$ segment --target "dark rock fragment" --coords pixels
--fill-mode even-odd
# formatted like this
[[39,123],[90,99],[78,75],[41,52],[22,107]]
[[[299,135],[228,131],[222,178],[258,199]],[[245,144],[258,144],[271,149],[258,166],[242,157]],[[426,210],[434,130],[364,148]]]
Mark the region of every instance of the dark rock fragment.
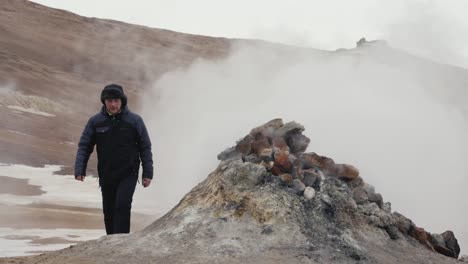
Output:
[[446,246],[452,253],[453,251],[453,256],[454,258],[458,258],[460,252],[460,248],[457,240],[455,237],[454,233],[451,231],[447,231],[441,234],[445,241]]
[[396,222],[398,228],[402,233],[407,234],[409,233],[411,229],[415,227],[414,223],[409,219],[403,215],[397,212],[393,212],[392,215],[394,219]]
[[295,154],[302,153],[306,150],[310,142],[310,139],[307,137],[303,135],[299,134],[294,134],[286,138],[288,139],[286,140],[291,152]]
[[298,194],[302,194],[304,191],[306,187],[303,182],[298,179],[294,179],[292,182],[292,186],[291,188]]
[[362,204],[367,202],[368,201],[368,197],[366,192],[365,191],[363,187],[357,187],[359,188],[355,188],[352,193],[353,194],[353,198],[357,204]]
[[388,225],[390,226],[385,226],[384,228],[387,233],[390,237],[391,239],[395,240],[399,238],[400,238],[399,230],[397,226],[393,225]]

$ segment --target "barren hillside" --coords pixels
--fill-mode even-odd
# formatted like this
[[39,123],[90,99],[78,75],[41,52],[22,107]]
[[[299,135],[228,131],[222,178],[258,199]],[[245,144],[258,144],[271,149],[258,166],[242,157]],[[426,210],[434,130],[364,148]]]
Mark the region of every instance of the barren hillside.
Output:
[[160,29],[155,29],[113,21],[82,17],[66,11],[53,9],[24,0],[5,0],[0,7],[0,105],[3,117],[0,124],[0,161],[33,165],[52,164],[67,165],[73,163],[76,147],[73,145],[77,140],[88,117],[97,110],[100,104],[98,97],[103,86],[111,82],[122,84],[129,95],[132,109],[138,110],[137,94],[144,90],[165,72],[178,68],[187,66],[197,58],[220,59],[229,52],[229,40],[184,34]]

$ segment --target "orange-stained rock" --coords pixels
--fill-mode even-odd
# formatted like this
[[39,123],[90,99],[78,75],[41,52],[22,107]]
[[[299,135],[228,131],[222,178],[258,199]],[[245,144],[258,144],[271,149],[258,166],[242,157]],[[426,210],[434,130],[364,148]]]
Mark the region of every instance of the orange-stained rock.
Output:
[[359,175],[359,170],[355,167],[351,165],[345,164],[335,164],[333,170],[332,168],[333,173],[342,178],[345,180],[350,181],[356,179]]
[[330,158],[323,156],[317,155],[317,154],[313,152],[311,153],[304,153],[299,156],[300,161],[301,160],[304,169],[308,169],[316,167],[328,172],[332,171],[335,164],[335,162]]
[[283,151],[290,151],[289,147],[286,142],[284,138],[282,137],[274,137],[272,141],[273,148],[274,148],[276,152],[278,150]]
[[392,214],[395,220],[396,220],[396,224],[398,228],[400,231],[401,232],[405,234],[409,234],[411,231],[411,230],[415,228],[415,224],[409,219],[405,216],[397,212],[393,212]]
[[263,138],[258,140],[253,141],[250,145],[253,153],[257,154],[258,156],[262,156],[266,154],[266,152],[267,152],[271,151],[271,147],[267,138]]
[[291,175],[291,174],[284,173],[286,174],[282,174],[279,176],[282,182],[288,185],[288,186],[292,184],[293,179]]
[[271,168],[271,173],[274,175],[280,176],[279,175],[283,174],[283,171],[277,166],[273,165],[272,170]]
[[426,232],[424,228],[418,227],[414,227],[409,233],[410,237],[411,236],[420,242],[420,243],[429,247],[432,248],[432,246],[429,241],[430,235],[428,232]]
[[277,151],[276,153],[275,151],[274,158],[275,166],[279,167],[283,172],[291,172],[292,168],[292,165],[289,158],[289,153],[287,152],[281,151]]

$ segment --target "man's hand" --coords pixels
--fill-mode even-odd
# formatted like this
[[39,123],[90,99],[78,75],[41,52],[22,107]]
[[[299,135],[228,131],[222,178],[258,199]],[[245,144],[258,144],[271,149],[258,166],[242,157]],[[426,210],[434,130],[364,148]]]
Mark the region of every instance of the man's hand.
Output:
[[143,188],[144,186],[145,188],[149,186],[151,183],[151,179],[147,178],[143,178],[142,181]]
[[85,177],[86,176],[79,175],[81,176],[75,176],[75,179],[79,181],[83,181]]

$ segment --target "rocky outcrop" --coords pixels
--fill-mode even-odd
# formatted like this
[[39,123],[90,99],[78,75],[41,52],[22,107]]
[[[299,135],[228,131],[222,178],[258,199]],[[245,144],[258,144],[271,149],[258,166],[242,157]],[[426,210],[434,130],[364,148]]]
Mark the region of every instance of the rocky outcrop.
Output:
[[[332,159],[312,152],[304,154],[311,140],[303,135],[304,127],[296,122],[283,123],[281,119],[275,119],[254,129],[235,146],[218,155],[218,159],[225,161],[231,158],[241,159],[245,162],[254,161],[265,167],[266,171],[279,178],[281,183],[297,195],[304,195],[307,201],[313,198],[316,191],[319,192],[327,177],[339,179],[347,184],[349,192],[357,212],[366,216],[369,223],[386,231],[391,239],[398,239],[403,235],[412,237],[430,249],[449,257],[458,258],[460,249],[453,232],[447,231],[441,234],[432,234],[417,226],[410,220],[397,212],[392,214],[390,203],[384,203],[382,195],[376,192],[373,186],[364,182],[359,175],[359,170],[350,164],[338,164]],[[365,43],[365,38],[359,41]]]
[[106,236],[98,240],[82,243],[67,249],[30,258],[20,259],[22,263],[254,263],[438,263],[457,263],[459,248],[454,235],[449,231],[439,235],[429,233],[415,225],[411,220],[396,212],[391,213],[391,207],[372,186],[364,182],[357,169],[350,165],[336,163],[330,158],[306,151],[310,140],[302,134],[304,127],[296,122],[285,123],[280,119],[276,119],[254,129],[234,146],[219,154],[220,164],[207,178],[193,189],[167,214],[139,232],[127,235],[116,235]]
[[296,122],[291,122],[284,124],[281,119],[275,119],[263,125],[253,129],[249,134],[239,141],[237,145],[226,150],[217,156],[219,160],[228,160],[234,158],[240,158],[245,162],[254,162],[262,164],[274,175],[280,176],[284,174],[291,174],[293,179],[298,179],[307,186],[312,186],[319,177],[319,173],[323,172],[328,175],[337,177],[349,181],[356,179],[359,175],[359,171],[354,166],[346,164],[335,164],[334,160],[325,156],[321,156],[313,152],[309,153],[304,153],[310,143],[310,139],[303,135],[304,127]]
[[387,42],[383,40],[373,40],[369,41],[364,37],[360,38],[356,43],[356,47],[360,47],[367,44],[374,44],[376,43],[382,45],[387,45]]

